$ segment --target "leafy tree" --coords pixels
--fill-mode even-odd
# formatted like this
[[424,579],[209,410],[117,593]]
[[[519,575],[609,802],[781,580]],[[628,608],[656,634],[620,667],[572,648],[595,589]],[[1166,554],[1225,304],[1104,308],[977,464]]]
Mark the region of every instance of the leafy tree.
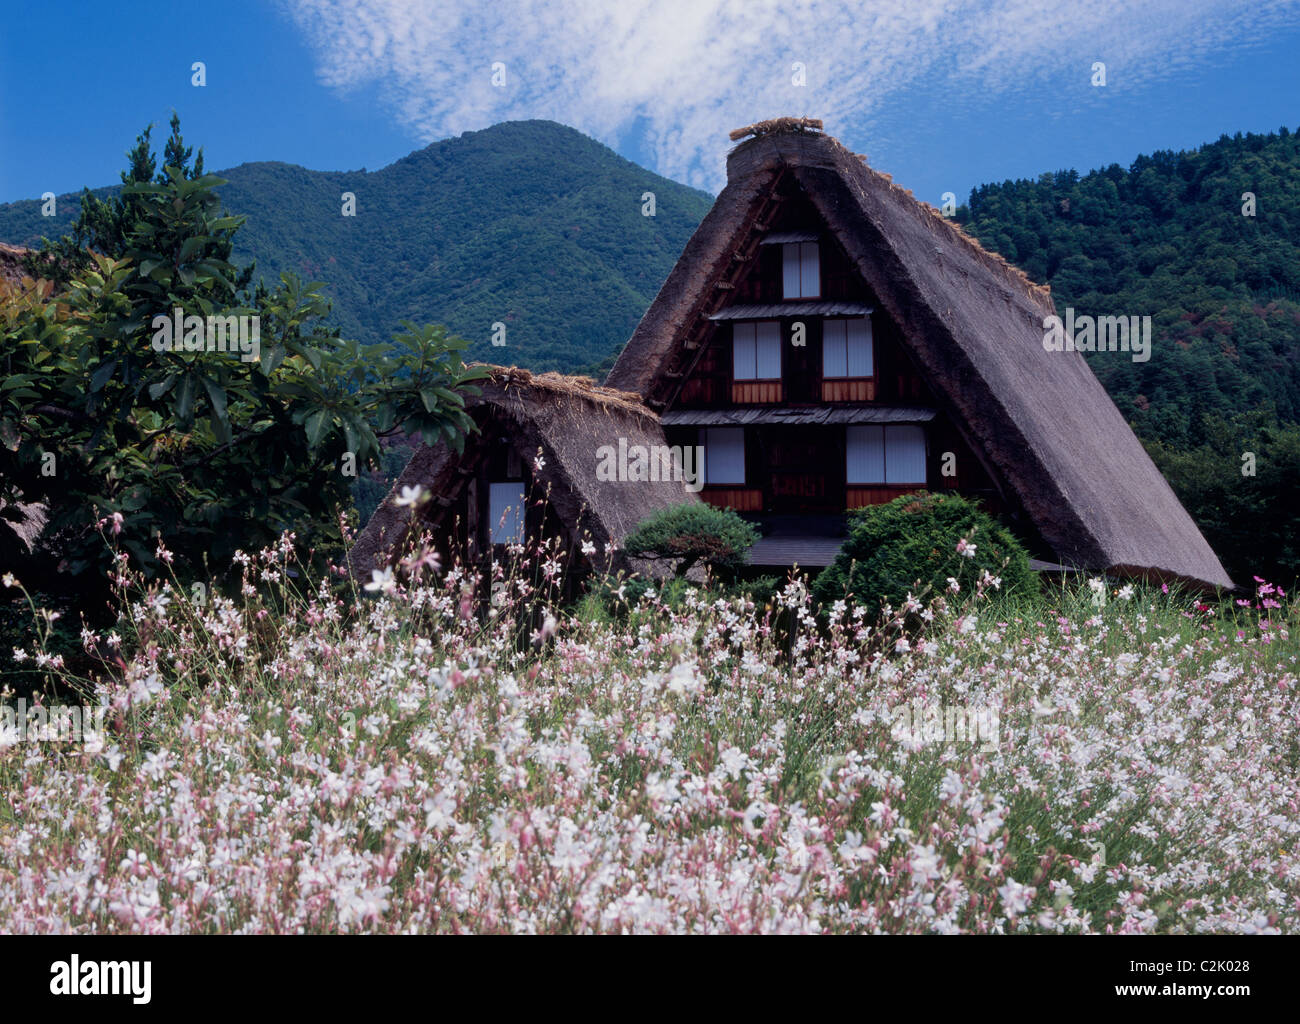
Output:
[[[463,343],[440,327],[407,325],[397,344],[362,345],[335,337],[324,324],[330,308],[318,285],[285,273],[274,291],[240,292],[237,269],[227,259],[242,218],[224,215],[215,190],[221,179],[168,164],[150,182],[135,179],[154,159],[137,146],[118,206],[92,212],[99,242],[121,244],[119,257],[90,251],[62,293],[30,285],[0,292],[0,508],[38,502],[50,512],[42,543],[58,561],[63,586],[93,595],[106,575],[110,554],[99,533],[107,527],[144,568],[156,571],[159,546],[172,552],[174,571],[205,580],[235,552],[270,545],[287,529],[318,552],[341,543],[338,510],[347,506],[354,477],[378,459],[380,436],[411,432],[458,445],[473,427],[461,393],[485,372],[464,365]],[[200,330],[160,352],[161,327],[179,309],[183,317],[245,317],[247,344],[257,323],[257,348],[214,351],[212,329]],[[167,158],[189,159],[175,122]]]
[[1300,580],[1300,522],[1296,519],[1300,503],[1300,425],[1278,424],[1268,409],[1229,418],[1204,416],[1197,433],[1203,442],[1183,452],[1158,442],[1147,445],[1153,458],[1185,505],[1198,511],[1198,523],[1234,582],[1250,588],[1253,575],[1290,588]]
[[[945,591],[950,577],[969,593],[985,570],[1001,579],[1000,590],[1006,593],[1032,593],[1038,587],[1025,550],[1010,532],[968,500],[952,494],[914,494],[900,497],[886,504],[864,507],[853,512],[848,536],[834,562],[820,573],[814,584],[814,596],[823,604],[847,598],[876,608],[882,600],[897,608],[909,594],[918,595],[927,586],[933,594]],[[968,541],[965,554],[957,551],[961,541]]]
[[623,542],[624,551],[630,556],[672,562],[677,576],[683,577],[697,565],[704,564],[724,580],[733,579],[739,568],[745,564],[749,550],[760,536],[755,528],[730,509],[722,509],[701,502],[683,504],[662,510],[643,521]]
[[[144,202],[134,187],[154,183],[164,186],[170,179],[166,168],[174,168],[185,178],[191,180],[204,177],[202,150],[190,164],[193,149],[184,145],[178,114],[173,113],[170,124],[171,132],[164,149],[164,162],[160,170],[151,145],[152,125],[146,127],[137,137],[136,144],[127,154],[128,168],[120,174],[123,188],[107,198],[99,198],[88,189],[83,189],[79,211],[70,233],[55,241],[44,238],[39,251],[31,253],[24,259],[25,269],[34,277],[44,277],[66,286],[75,270],[91,267],[91,252],[118,258],[128,255],[130,235],[144,214]],[[232,249],[232,234],[214,239],[214,255],[228,262]],[[247,287],[255,268],[251,265],[239,272],[235,286],[240,289]]]

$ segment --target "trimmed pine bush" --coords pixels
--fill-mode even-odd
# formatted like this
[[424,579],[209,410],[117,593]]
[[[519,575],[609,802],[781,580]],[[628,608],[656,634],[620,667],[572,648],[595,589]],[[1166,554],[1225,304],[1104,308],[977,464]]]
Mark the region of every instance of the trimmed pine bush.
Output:
[[682,577],[696,564],[704,564],[725,580],[733,579],[737,570],[746,562],[749,550],[760,536],[755,528],[730,509],[722,509],[700,502],[677,505],[650,516],[625,538],[623,548],[629,556],[666,561],[674,565],[677,576]]

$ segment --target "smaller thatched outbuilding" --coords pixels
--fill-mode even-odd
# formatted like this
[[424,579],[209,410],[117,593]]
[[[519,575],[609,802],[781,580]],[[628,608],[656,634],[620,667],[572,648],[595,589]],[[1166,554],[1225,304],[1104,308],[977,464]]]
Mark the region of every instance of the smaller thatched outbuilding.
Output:
[[[349,557],[353,576],[363,580],[390,564],[415,532],[431,531],[445,557],[453,553],[473,561],[512,543],[559,537],[570,553],[570,566],[661,574],[654,565],[629,560],[621,550],[622,541],[643,519],[662,509],[698,500],[688,483],[691,468],[660,457],[669,451],[658,417],[633,394],[600,387],[588,378],[534,373],[518,368],[489,367],[490,377],[477,385],[482,392],[465,403],[478,428],[459,455],[445,443],[420,447],[355,542]],[[423,488],[432,498],[416,508],[397,503],[407,488]]]

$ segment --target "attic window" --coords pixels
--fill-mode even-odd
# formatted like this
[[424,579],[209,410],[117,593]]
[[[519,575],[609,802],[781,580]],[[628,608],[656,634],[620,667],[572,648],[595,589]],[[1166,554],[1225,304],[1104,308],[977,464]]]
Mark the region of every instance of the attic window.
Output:
[[823,378],[871,378],[874,374],[874,361],[872,328],[869,316],[850,319],[828,319],[823,322]]
[[819,244],[815,242],[790,242],[782,245],[783,265],[783,295],[785,299],[811,298],[820,297],[820,271]]
[[781,376],[781,333],[779,321],[737,322],[733,327],[733,380],[779,380]]
[[850,485],[876,484],[925,486],[926,482],[926,449],[924,428],[916,425],[861,425],[847,427],[846,462],[846,482]]

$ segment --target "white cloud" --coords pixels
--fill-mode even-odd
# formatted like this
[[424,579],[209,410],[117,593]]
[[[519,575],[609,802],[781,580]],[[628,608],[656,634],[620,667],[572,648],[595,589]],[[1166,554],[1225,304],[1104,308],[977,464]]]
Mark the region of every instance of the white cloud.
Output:
[[[993,102],[1006,93],[1042,90],[1055,110],[1082,103],[1093,60],[1107,62],[1108,89],[1128,91],[1173,74],[1192,74],[1249,45],[1265,42],[1270,28],[1300,20],[1296,0],[1136,0],[1003,0],[857,0],[512,0],[431,3],[425,0],[287,0],[286,6],[317,54],[319,78],[343,92],[374,82],[399,123],[426,142],[511,119],[552,118],[613,144],[628,131],[644,132],[658,172],[705,187],[721,185],[727,130],[765,117],[804,114],[825,118],[828,130],[850,138],[871,138],[877,121],[889,120],[912,89],[951,91],[953,111]],[[506,88],[493,87],[491,65],[498,60],[507,66]],[[806,64],[807,86],[793,86],[791,64]]]

